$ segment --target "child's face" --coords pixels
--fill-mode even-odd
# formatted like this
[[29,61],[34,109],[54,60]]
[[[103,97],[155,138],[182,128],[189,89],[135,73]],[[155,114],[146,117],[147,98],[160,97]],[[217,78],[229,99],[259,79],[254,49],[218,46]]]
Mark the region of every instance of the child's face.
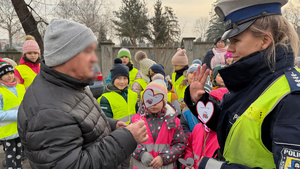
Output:
[[118,89],[122,90],[126,88],[128,84],[128,78],[125,76],[120,76],[118,77],[114,80],[114,84]]
[[125,56],[121,57],[121,59],[124,65],[127,65],[129,62],[129,58]]
[[1,80],[7,83],[12,83],[14,81],[15,77],[13,72],[8,72],[10,73],[7,73],[1,77]]
[[176,71],[177,71],[182,69],[186,66],[178,65],[174,65],[175,72]]
[[219,73],[218,75],[217,75],[215,80],[217,84],[221,87],[225,87],[224,81],[223,80],[221,76],[220,75]]
[[226,63],[229,65],[232,63],[233,59],[232,57],[228,57],[226,60]]
[[219,41],[218,43],[217,41],[216,47],[219,48],[224,48],[225,47],[225,43],[223,41]]
[[191,84],[193,79],[193,73],[195,72],[190,72],[188,75],[188,84]]
[[148,108],[147,110],[151,113],[154,114],[160,113],[163,108],[164,103],[163,102],[162,100],[161,102],[160,102],[157,104]]
[[28,59],[33,62],[36,62],[39,57],[39,54],[36,52],[29,52],[25,54]]

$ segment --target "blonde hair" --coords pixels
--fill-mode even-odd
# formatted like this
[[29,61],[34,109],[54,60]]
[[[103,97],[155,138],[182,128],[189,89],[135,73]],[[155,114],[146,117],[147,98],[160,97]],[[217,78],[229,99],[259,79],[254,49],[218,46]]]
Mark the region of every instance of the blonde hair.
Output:
[[298,54],[299,46],[298,47],[299,41],[298,35],[297,33],[291,24],[281,15],[269,15],[271,16],[267,16],[257,19],[254,23],[254,24],[250,26],[249,30],[253,33],[254,36],[259,37],[266,35],[270,37],[272,39],[272,43],[268,48],[266,52],[266,58],[268,65],[273,72],[275,70],[276,62],[276,54],[275,47],[279,45],[283,47],[288,51],[289,50],[289,46],[291,47],[294,55],[294,60],[296,60]]

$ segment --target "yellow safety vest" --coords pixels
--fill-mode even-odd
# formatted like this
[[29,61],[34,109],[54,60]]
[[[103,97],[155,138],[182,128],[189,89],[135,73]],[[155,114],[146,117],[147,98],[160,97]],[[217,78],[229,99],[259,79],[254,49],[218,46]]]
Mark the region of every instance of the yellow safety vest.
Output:
[[172,75],[172,82],[174,86],[175,89],[177,89],[177,88],[182,82],[185,78],[186,77],[182,75],[181,77],[176,80],[175,81],[176,77],[176,73],[175,71]]
[[185,91],[187,87],[186,85],[178,85],[176,89],[176,93],[178,97],[178,101],[180,102],[184,101],[184,97]]
[[132,89],[132,84],[134,83],[136,76],[138,72],[138,69],[134,68],[129,72],[129,81],[130,79],[129,83],[130,85],[129,89]]
[[[23,99],[25,93],[25,89],[24,85],[19,84],[18,83],[16,87],[17,91],[17,96],[13,93],[4,87],[2,85],[0,88],[0,93],[2,94],[3,98],[3,109],[1,109],[5,111],[10,110],[18,110],[19,106],[21,103]],[[17,126],[17,122],[11,122],[5,121],[7,122],[1,122],[0,125],[0,139],[4,140],[8,137],[14,135],[18,133]]]
[[148,85],[147,82],[146,82],[141,78],[137,79],[136,78],[135,82],[139,83],[141,86],[144,91],[147,86]]
[[136,113],[137,94],[134,92],[130,90],[128,90],[128,92],[127,103],[126,101],[121,95],[116,92],[111,92],[105,93],[99,98],[98,99],[99,104],[100,104],[101,98],[104,97],[109,101],[113,115],[113,119],[119,120],[124,122],[127,124],[129,124],[131,120],[131,119]]
[[35,78],[37,74],[29,67],[26,65],[19,65],[14,68],[17,69],[19,72],[21,76],[24,80],[24,84],[25,88],[28,88],[31,84]]
[[286,76],[283,75],[272,83],[260,96],[257,100],[252,103],[249,107],[238,119],[233,125],[228,135],[225,143],[224,154],[225,159],[231,163],[235,163],[239,164],[244,165],[251,168],[258,167],[265,169],[269,169],[276,168],[274,161],[272,152],[269,151],[265,146],[262,141],[261,134],[261,128],[264,120],[267,116],[277,105],[283,98],[291,92],[290,86]]

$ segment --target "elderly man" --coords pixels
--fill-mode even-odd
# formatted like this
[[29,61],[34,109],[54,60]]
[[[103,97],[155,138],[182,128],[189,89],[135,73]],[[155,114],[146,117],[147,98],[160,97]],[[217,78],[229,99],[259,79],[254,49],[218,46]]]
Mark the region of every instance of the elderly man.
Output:
[[135,149],[138,144],[143,142],[148,139],[146,128],[144,122],[140,121],[138,123],[127,126],[124,122],[122,122],[107,118],[101,110],[97,102],[93,97],[92,94],[86,87],[93,77],[93,73],[94,65],[98,60],[95,54],[96,44],[96,38],[90,29],[81,24],[66,20],[52,20],[46,31],[44,39],[45,52],[44,53],[45,64],[41,64],[41,72],[37,76],[32,84],[29,88],[19,109],[18,120],[18,131],[33,169],[39,168],[42,169],[54,168],[63,169],[70,168],[93,169],[97,168],[106,169],[114,169],[128,157]]

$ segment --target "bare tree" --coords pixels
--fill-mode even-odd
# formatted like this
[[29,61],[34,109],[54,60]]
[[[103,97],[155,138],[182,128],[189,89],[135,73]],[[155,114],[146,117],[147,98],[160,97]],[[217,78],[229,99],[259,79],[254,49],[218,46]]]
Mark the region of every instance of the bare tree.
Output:
[[11,0],[20,22],[22,25],[24,31],[27,35],[31,35],[34,36],[41,50],[41,52],[42,54],[44,49],[43,42],[43,41],[40,33],[38,29],[38,23],[42,22],[46,24],[49,24],[45,21],[44,21],[42,17],[40,17],[36,20],[32,14],[33,13],[35,13],[39,16],[31,6],[24,1],[26,0]]
[[209,27],[209,18],[207,17],[201,17],[195,21],[194,27],[194,31],[197,37],[198,37],[197,41],[205,41],[206,39],[206,33]]
[[298,34],[299,36],[300,34],[300,9],[299,11],[300,7],[300,0],[292,0],[294,1],[289,1],[289,3],[284,7],[283,14],[284,17],[287,18],[288,21],[291,22],[291,23],[294,27]]
[[109,31],[109,27],[111,26],[111,22],[112,14],[110,4],[108,3],[104,0],[71,0],[67,1],[63,0],[60,0],[56,9],[56,15],[60,17],[60,18],[73,20],[77,22],[81,23],[92,29],[93,32],[98,36],[98,40],[106,40],[107,37],[106,37]]
[[12,48],[12,37],[22,29],[21,25],[18,19],[18,17],[12,4],[10,0],[1,0],[0,7],[0,28],[4,29],[8,31],[9,44],[9,48]]

